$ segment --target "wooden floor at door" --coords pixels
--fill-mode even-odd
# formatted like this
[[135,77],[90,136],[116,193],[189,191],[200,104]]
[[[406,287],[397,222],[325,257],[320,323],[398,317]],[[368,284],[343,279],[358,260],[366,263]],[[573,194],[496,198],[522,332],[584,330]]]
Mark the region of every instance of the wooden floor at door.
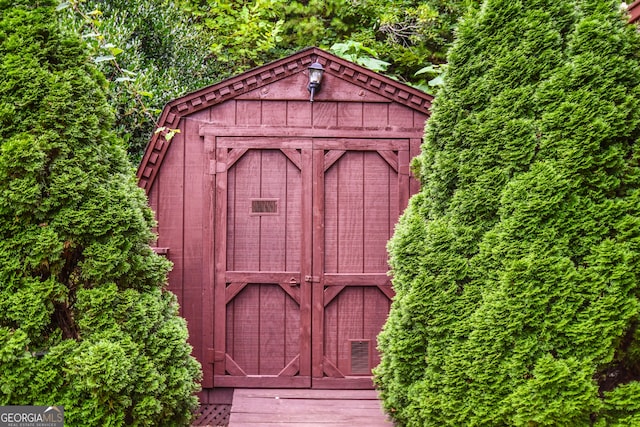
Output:
[[281,426],[286,427],[353,427],[357,426],[378,427],[389,427],[393,426],[381,409],[381,404],[375,390],[327,390],[305,389],[235,389],[231,411],[229,427],[254,427],[258,426],[271,427]]

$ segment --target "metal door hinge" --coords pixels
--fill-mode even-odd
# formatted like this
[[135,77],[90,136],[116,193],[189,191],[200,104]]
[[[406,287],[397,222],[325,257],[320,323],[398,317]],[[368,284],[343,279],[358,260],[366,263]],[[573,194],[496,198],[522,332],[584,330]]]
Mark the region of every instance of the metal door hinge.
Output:
[[319,283],[320,281],[320,280],[319,276],[314,276],[306,275],[305,278],[305,282],[312,283]]

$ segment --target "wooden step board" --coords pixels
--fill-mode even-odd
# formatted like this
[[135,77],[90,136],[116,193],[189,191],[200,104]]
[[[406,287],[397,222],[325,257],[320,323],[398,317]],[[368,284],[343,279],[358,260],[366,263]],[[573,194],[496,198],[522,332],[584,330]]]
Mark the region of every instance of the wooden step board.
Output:
[[273,427],[277,426],[292,427],[316,427],[320,426],[329,427],[354,427],[358,426],[377,427],[389,427],[393,426],[381,409],[381,405],[375,390],[326,390],[304,389],[235,389],[231,411],[229,427],[254,427],[258,426]]

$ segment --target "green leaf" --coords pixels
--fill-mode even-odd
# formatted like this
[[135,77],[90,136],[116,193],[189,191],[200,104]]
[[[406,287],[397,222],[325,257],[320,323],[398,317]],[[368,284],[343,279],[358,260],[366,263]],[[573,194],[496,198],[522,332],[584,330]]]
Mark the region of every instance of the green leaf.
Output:
[[97,56],[94,60],[95,63],[99,63],[107,61],[110,61],[115,59],[115,56],[111,55],[105,55],[101,56]]
[[124,52],[124,50],[120,48],[116,47],[110,47],[109,50],[114,57],[118,55],[123,52]]
[[436,86],[441,86],[444,82],[444,77],[443,75],[439,75],[436,77],[428,81],[429,86],[435,87]]
[[358,61],[360,64],[374,71],[378,72],[385,71],[391,64],[385,61],[380,60],[373,58],[366,57],[364,58],[360,58]]

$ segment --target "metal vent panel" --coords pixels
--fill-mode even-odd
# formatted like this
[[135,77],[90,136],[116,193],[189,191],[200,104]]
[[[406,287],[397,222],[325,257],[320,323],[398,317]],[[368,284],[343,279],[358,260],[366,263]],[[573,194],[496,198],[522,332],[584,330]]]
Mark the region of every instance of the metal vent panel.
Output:
[[278,199],[251,199],[251,215],[278,215]]
[[351,349],[351,373],[355,375],[368,375],[371,373],[370,360],[370,340],[354,340],[350,341]]

